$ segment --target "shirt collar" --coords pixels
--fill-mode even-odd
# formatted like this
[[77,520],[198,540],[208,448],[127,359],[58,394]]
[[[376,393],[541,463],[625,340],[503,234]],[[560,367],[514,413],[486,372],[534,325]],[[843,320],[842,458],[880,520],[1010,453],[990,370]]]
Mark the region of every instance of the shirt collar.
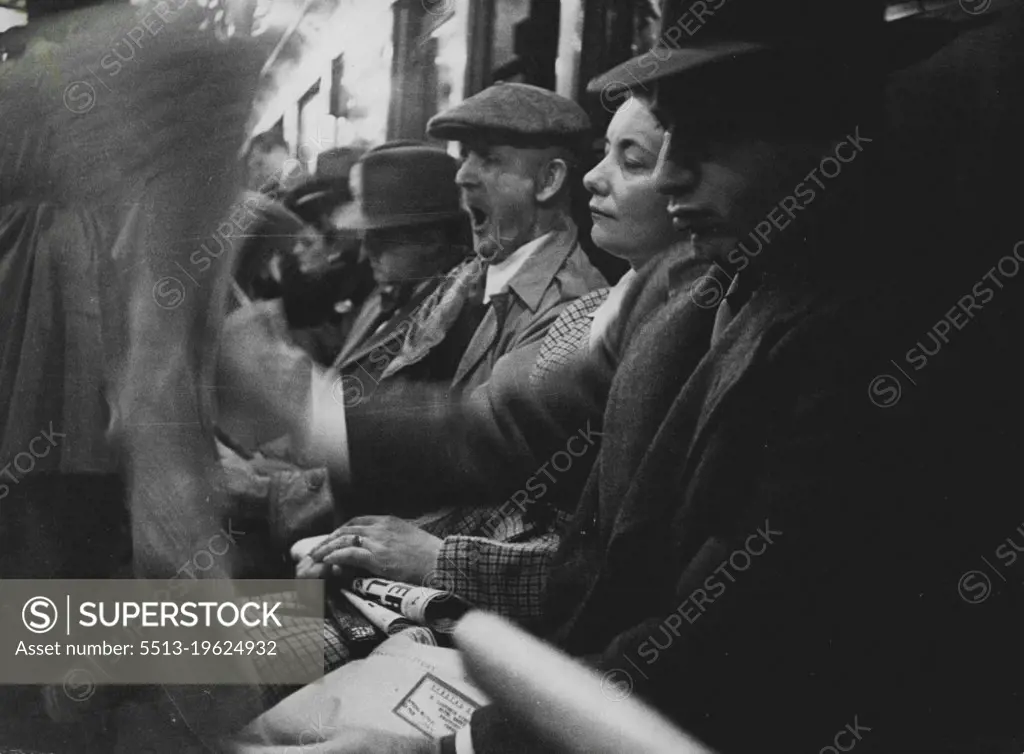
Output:
[[487,270],[484,303],[507,289],[514,291],[531,311],[535,311],[554,278],[576,246],[576,228],[571,224],[566,229],[551,231],[523,245],[501,263],[489,265]]
[[492,297],[502,292],[531,255],[535,253],[554,232],[549,232],[523,245],[500,263],[488,265],[484,297],[484,304],[488,303]]

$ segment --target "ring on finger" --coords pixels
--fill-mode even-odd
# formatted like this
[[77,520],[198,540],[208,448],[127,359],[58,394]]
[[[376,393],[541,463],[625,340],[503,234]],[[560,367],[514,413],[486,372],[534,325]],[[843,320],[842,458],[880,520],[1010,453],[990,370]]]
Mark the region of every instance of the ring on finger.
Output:
[[354,534],[352,542],[352,546],[358,548],[362,546],[362,537],[358,534]]

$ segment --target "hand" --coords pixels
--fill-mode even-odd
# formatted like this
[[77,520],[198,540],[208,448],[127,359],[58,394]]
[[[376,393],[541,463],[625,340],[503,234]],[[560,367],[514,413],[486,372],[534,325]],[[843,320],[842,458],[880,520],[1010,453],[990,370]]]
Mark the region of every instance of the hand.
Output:
[[408,522],[392,516],[366,516],[353,519],[338,529],[309,553],[310,560],[330,566],[344,566],[362,569],[381,577],[413,584],[423,584],[435,569],[443,541]]
[[311,552],[331,535],[319,535],[300,540],[290,547],[290,555],[296,563],[296,578],[315,579],[325,578],[332,573],[338,573],[341,569],[336,566],[331,566],[318,561],[314,561],[310,556]]
[[328,565],[321,562],[314,561],[307,556],[300,559],[296,566],[296,579],[324,579],[331,575],[341,575],[341,567]]
[[220,459],[220,487],[234,499],[240,500],[247,504],[264,503],[269,499],[270,491],[270,478],[256,469],[249,459],[243,458],[230,448],[217,441],[217,446]]
[[299,540],[292,545],[289,552],[294,561],[299,562],[308,557],[316,548],[327,540],[332,535],[318,535]]
[[256,437],[268,440],[296,431],[304,425],[308,408],[312,361],[308,355],[290,342],[281,301],[260,301],[240,308],[227,317],[222,333],[219,365],[219,406],[221,423],[248,425],[254,427]]

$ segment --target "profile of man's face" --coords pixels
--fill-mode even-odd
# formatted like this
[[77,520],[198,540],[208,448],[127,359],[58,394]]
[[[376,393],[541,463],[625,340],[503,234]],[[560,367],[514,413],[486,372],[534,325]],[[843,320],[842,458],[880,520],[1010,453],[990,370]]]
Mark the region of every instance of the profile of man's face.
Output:
[[687,86],[671,80],[657,85],[654,112],[667,132],[659,160],[656,179],[659,191],[669,197],[669,212],[677,232],[684,235],[695,234],[706,241],[743,238],[793,191],[806,172],[807,162],[817,146],[810,144],[785,144],[759,135],[757,117],[754,113],[737,129],[736,108],[729,113],[719,109],[714,100],[696,100],[688,95]]
[[518,248],[534,238],[538,207],[536,198],[537,178],[547,156],[542,150],[522,148],[493,143],[485,139],[463,141],[461,148],[462,164],[456,177],[461,193],[463,206],[470,214],[475,249],[478,254],[491,261],[501,261]]
[[442,241],[439,233],[430,228],[416,227],[395,228],[366,230],[363,241],[363,251],[371,267],[375,282],[379,285],[391,285],[421,282],[446,271],[441,247]]

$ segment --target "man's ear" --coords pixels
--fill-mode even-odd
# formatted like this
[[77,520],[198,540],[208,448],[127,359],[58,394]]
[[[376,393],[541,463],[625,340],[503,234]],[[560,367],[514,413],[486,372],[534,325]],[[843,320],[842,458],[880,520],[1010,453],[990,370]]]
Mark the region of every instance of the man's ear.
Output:
[[559,195],[568,182],[570,170],[568,163],[564,159],[555,157],[548,160],[539,172],[535,189],[535,197],[538,203],[547,203]]

